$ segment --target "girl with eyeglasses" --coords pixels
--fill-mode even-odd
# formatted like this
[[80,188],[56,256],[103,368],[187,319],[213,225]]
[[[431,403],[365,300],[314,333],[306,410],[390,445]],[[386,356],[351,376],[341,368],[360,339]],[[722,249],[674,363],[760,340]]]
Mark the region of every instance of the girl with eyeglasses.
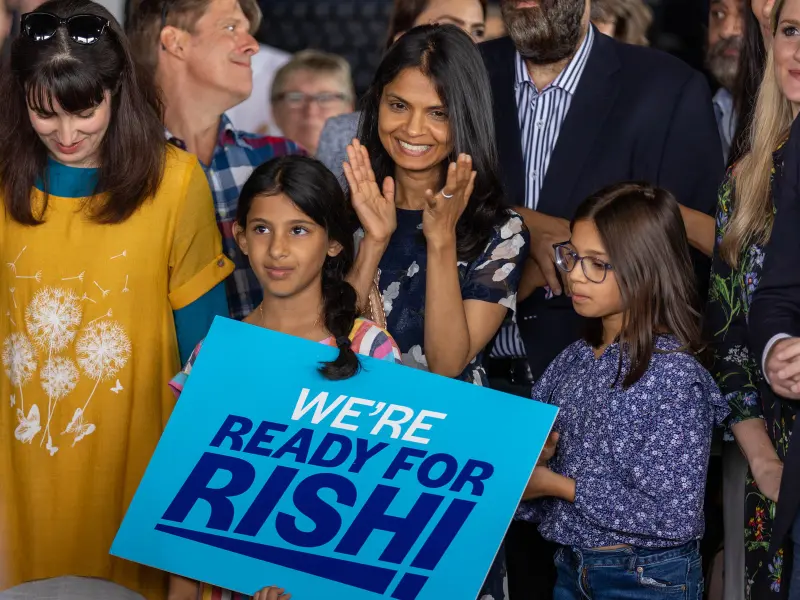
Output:
[[728,411],[713,378],[697,360],[700,335],[699,314],[693,309],[694,281],[686,234],[677,202],[668,192],[638,183],[622,183],[601,191],[580,205],[572,222],[570,240],[555,247],[557,266],[565,273],[575,310],[589,320],[585,338],[571,345],[554,360],[533,387],[532,398],[560,407],[554,430],[522,498],[541,501],[522,503],[516,517],[538,523],[543,537],[560,545],[555,557],[558,576],[554,599],[577,600],[589,594],[598,600],[626,597],[644,600],[672,597],[701,598],[703,580],[698,541],[704,533],[703,502],[712,431]]
[[221,252],[221,239],[206,178],[196,158],[166,144],[154,83],[136,69],[120,26],[106,9],[88,0],[53,0],[21,18],[21,33],[13,42],[0,89],[0,198],[0,349],[4,373],[0,373],[0,538],[0,590],[30,580],[47,588],[49,579],[75,575],[87,579],[66,581],[75,597],[92,597],[93,580],[109,580],[154,599],[166,596],[166,574],[109,556],[109,547],[176,401],[166,384],[197,343],[216,314],[228,314],[223,282],[233,266]]

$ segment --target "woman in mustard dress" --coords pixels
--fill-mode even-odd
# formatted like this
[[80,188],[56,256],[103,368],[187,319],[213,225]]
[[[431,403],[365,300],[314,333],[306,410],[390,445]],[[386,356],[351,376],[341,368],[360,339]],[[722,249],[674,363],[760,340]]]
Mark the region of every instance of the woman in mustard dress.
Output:
[[0,219],[0,455],[0,590],[25,582],[67,576],[107,579],[151,598],[165,597],[166,574],[109,556],[109,548],[175,403],[166,382],[181,368],[179,348],[192,348],[204,335],[213,315],[228,313],[222,283],[233,267],[223,255],[207,180],[196,158],[166,145],[155,88],[134,67],[128,43],[110,12],[88,0],[53,0],[23,17],[0,91],[3,114],[0,123],[0,201],[4,206]]

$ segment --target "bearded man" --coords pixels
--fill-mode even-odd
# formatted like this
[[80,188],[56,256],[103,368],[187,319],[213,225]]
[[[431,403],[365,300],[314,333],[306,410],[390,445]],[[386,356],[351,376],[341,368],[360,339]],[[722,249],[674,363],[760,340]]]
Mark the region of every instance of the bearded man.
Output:
[[727,163],[733,137],[737,126],[737,118],[734,108],[734,101],[732,93],[738,72],[739,58],[743,42],[744,14],[745,7],[743,0],[712,0],[710,4],[706,60],[706,66],[720,86],[713,98],[713,103],[723,150],[723,154]]
[[[529,396],[532,382],[541,375],[552,359],[580,336],[585,321],[576,314],[555,269],[553,245],[570,239],[569,222],[581,201],[609,184],[627,180],[641,180],[670,190],[682,204],[707,222],[713,240],[713,219],[717,190],[724,172],[722,151],[706,78],[676,58],[650,48],[627,45],[599,33],[590,23],[590,0],[500,0],[508,37],[481,43],[481,51],[490,76],[494,101],[493,109],[501,170],[508,201],[522,214],[532,235],[531,253],[522,280],[515,323],[508,322],[496,338],[486,365],[493,388]],[[554,584],[553,545],[540,537],[536,523],[515,521],[508,532],[507,551],[510,597],[514,600],[551,599]],[[705,299],[710,263],[704,256],[694,253],[701,299]]]

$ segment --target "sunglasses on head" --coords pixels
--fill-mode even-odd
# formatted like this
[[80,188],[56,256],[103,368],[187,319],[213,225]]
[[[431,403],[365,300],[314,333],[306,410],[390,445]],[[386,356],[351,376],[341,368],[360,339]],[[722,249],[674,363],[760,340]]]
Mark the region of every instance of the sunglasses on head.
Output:
[[65,27],[70,38],[77,43],[87,45],[95,44],[109,25],[109,20],[96,15],[80,14],[64,18],[51,13],[43,12],[32,12],[21,15],[21,30],[23,34],[37,42],[51,39],[60,27]]

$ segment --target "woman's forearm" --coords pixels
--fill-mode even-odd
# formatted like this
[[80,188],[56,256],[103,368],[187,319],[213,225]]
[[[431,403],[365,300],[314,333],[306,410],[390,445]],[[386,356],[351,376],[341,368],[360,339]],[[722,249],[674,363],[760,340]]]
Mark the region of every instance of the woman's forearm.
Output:
[[715,221],[713,217],[699,211],[680,205],[679,205],[690,245],[710,257],[713,252],[715,241]]
[[456,242],[454,237],[451,241],[438,245],[428,242],[427,257],[425,312],[424,325],[424,348],[429,370],[443,376],[458,377],[469,362],[470,336],[462,296],[457,264]]
[[759,417],[742,421],[733,425],[731,429],[735,439],[752,470],[757,471],[760,465],[770,460],[780,460],[766,430],[765,421]]
[[381,259],[386,249],[387,244],[373,240],[367,235],[360,243],[353,267],[345,279],[353,286],[357,293],[359,309],[365,309],[378,267]]

